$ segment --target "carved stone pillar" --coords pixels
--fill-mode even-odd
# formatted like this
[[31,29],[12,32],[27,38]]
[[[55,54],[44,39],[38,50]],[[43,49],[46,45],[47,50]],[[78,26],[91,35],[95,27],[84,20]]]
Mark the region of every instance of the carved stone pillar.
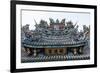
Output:
[[26,52],[27,52],[27,48],[23,48],[23,51]]
[[73,54],[76,55],[77,53],[77,49],[75,47],[73,50]]
[[37,56],[37,50],[35,49],[34,48],[33,53],[34,57]]
[[31,53],[31,52],[30,48],[27,48],[27,52],[29,56]]
[[81,46],[79,49],[79,53],[82,54],[83,52],[83,48]]

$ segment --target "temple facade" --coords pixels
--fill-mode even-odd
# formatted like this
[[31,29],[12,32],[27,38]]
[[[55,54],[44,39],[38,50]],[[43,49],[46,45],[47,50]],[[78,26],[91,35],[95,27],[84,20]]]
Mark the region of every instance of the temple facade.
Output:
[[[58,18],[55,22],[53,19],[50,19],[50,23],[49,24],[45,21],[43,20],[42,19],[38,25],[36,22],[35,27],[36,27],[35,30],[25,31],[24,28],[25,29],[26,29],[25,27],[23,28],[24,31],[23,30],[24,35],[24,40],[22,37],[23,41],[22,39],[22,44],[24,48],[25,54],[26,52],[28,56],[32,55],[32,56],[36,57],[40,55],[49,56],[57,56],[55,55],[59,56],[58,55],[62,56],[70,54],[75,55],[79,55],[84,54],[84,47],[88,41],[87,42],[86,35],[87,35],[90,33],[86,31],[85,34],[81,32],[78,31],[78,27],[77,25],[72,23],[71,21],[67,22],[65,22],[65,19],[61,19],[63,20],[59,21]],[[28,25],[27,26],[28,28]]]

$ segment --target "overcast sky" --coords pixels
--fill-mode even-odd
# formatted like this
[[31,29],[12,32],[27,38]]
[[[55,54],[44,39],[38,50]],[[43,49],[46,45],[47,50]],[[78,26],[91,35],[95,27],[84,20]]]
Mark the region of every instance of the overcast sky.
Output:
[[60,21],[65,18],[67,23],[67,21],[72,21],[75,25],[76,21],[78,26],[79,24],[79,30],[82,30],[82,26],[85,25],[89,26],[90,24],[90,14],[88,13],[83,13],[79,12],[81,13],[77,12],[79,13],[69,12],[54,12],[40,11],[22,11],[22,26],[23,26],[27,24],[31,25],[30,26],[30,28],[29,26],[30,30],[34,30],[36,28],[34,27],[35,23],[34,21],[35,19],[37,23],[39,23],[41,19],[42,19],[48,22],[49,25],[49,18],[51,18],[55,20],[56,22],[56,19],[60,19],[58,20]]

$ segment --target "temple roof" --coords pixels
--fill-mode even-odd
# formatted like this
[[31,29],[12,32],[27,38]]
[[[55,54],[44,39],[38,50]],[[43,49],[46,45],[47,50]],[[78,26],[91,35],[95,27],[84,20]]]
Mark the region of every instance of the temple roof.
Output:
[[26,47],[37,48],[56,48],[69,47],[75,47],[84,46],[86,41],[85,40],[77,41],[73,40],[69,38],[63,37],[55,37],[54,39],[53,35],[51,39],[51,37],[47,38],[49,37],[44,37],[39,40],[34,40],[36,41],[29,39],[27,39],[23,41],[23,45]]
[[[28,32],[23,32],[25,33],[24,40],[22,40],[22,43],[24,47],[39,48],[54,48],[69,47],[75,47],[84,46],[86,42],[85,38],[84,33],[82,33],[78,31],[78,27],[75,27],[71,21],[66,23],[68,24],[63,26],[67,28],[65,28],[62,30],[58,29],[60,30],[55,30],[47,28],[49,26],[46,21],[42,20],[41,20],[39,24],[36,24],[36,29],[32,31],[28,30],[33,33],[28,34]],[[51,23],[54,24],[59,23],[59,24],[64,23],[65,23],[65,19],[63,19],[60,23],[58,20],[57,19],[55,23],[54,20],[50,19],[50,25]],[[51,28],[53,28],[52,26]],[[58,28],[57,26],[56,28]]]
[[77,47],[84,46],[85,45],[85,41],[80,41],[82,42],[67,42],[69,43],[65,42],[61,43],[62,42],[57,43],[56,41],[56,43],[46,42],[29,42],[23,43],[24,47],[37,48],[58,48],[71,47]]

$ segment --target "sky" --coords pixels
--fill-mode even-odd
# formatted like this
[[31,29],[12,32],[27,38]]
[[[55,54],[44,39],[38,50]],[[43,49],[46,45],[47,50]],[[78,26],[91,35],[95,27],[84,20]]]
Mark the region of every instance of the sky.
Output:
[[74,25],[76,22],[79,27],[78,29],[79,31],[83,29],[82,26],[84,25],[89,26],[90,24],[90,13],[86,13],[78,12],[79,13],[73,12],[60,12],[46,11],[29,11],[23,10],[22,13],[22,26],[26,25],[27,24],[31,25],[29,27],[30,30],[34,30],[35,28],[34,24],[35,26],[35,20],[38,24],[39,23],[41,19],[42,19],[48,22],[48,26],[50,21],[49,22],[49,18],[55,19],[53,20],[57,21],[55,20],[58,19],[60,21],[65,18],[66,19],[65,22],[72,21]]

